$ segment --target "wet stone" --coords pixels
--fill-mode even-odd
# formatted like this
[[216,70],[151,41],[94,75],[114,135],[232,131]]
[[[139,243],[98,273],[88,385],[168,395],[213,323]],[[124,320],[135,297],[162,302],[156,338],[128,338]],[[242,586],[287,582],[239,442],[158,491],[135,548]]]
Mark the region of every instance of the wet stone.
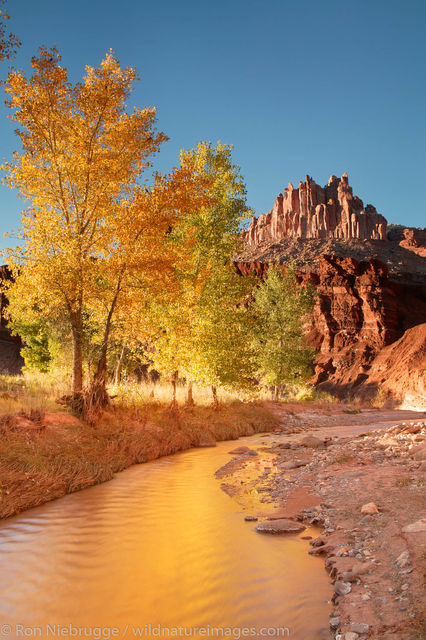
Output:
[[306,527],[301,523],[286,519],[279,519],[275,520],[266,520],[262,522],[255,527],[255,530],[261,533],[269,533],[273,534],[286,533],[296,533],[305,530]]

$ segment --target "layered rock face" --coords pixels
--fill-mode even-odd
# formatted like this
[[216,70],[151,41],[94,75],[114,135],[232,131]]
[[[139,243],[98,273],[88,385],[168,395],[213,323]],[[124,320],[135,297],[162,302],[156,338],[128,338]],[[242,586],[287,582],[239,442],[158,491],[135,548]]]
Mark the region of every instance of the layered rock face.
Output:
[[[307,329],[307,340],[317,352],[314,364],[314,374],[312,382],[324,390],[341,395],[351,394],[365,385],[373,392],[377,391],[376,381],[370,381],[370,370],[378,354],[401,338],[405,333],[426,320],[426,282],[407,283],[390,279],[387,266],[384,262],[373,258],[359,261],[354,258],[323,254],[315,265],[308,265],[297,273],[300,283],[314,282],[318,296],[311,323]],[[267,262],[238,261],[236,267],[241,274],[254,273],[262,279],[268,268]],[[392,388],[393,395],[397,397],[396,390]],[[280,267],[286,269],[285,262]]]
[[348,182],[348,176],[346,172],[340,179],[333,175],[323,189],[311,177],[307,176],[305,182],[300,182],[297,189],[291,184],[275,200],[274,208],[267,214],[261,214],[258,218],[254,217],[245,235],[246,242],[252,246],[267,241],[278,241],[284,237],[303,238],[307,239],[320,238],[375,240],[386,240],[386,219],[371,205],[364,206],[362,200],[353,194]]
[[400,339],[381,350],[371,364],[368,371],[368,375],[363,384],[363,388],[373,390],[380,389],[386,396],[397,399],[401,407],[407,409],[426,410],[426,322],[407,330]]

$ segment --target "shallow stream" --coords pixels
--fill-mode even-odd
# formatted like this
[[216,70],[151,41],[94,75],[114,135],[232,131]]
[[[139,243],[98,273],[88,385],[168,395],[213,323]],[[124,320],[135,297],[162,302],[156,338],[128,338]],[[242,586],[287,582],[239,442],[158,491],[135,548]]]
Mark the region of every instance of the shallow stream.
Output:
[[[289,637],[295,640],[315,640],[328,637],[328,618],[331,587],[321,559],[308,555],[308,543],[298,535],[277,536],[256,534],[253,523],[244,521],[245,510],[222,491],[213,473],[231,458],[227,452],[237,444],[225,441],[214,448],[192,450],[133,467],[121,473],[112,481],[80,492],[31,510],[0,523],[0,637],[63,637],[88,638],[179,637],[173,628],[181,626],[181,636],[200,638],[223,637]],[[238,445],[258,446],[262,436],[238,440]],[[249,628],[251,633],[243,635],[243,628]],[[193,628],[206,627],[207,633]],[[224,631],[211,631],[220,626]],[[288,628],[279,632],[273,628]]]

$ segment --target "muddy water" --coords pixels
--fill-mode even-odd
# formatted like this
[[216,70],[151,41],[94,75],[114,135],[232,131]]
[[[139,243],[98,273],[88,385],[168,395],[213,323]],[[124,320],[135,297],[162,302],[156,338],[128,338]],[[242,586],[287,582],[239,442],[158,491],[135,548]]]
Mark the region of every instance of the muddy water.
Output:
[[[187,627],[179,631],[183,637],[220,637],[216,631],[194,631],[192,627],[223,627],[227,637],[244,637],[239,628],[250,627],[250,637],[262,637],[262,628],[277,627],[288,628],[290,633],[269,631],[268,636],[288,637],[298,640],[315,640],[327,637],[330,585],[321,560],[307,555],[308,543],[297,536],[270,536],[254,533],[254,524],[244,521],[245,510],[221,490],[213,473],[231,457],[227,453],[235,444],[220,443],[216,448],[192,450],[128,469],[111,482],[68,496],[0,523],[0,633],[5,637],[75,637],[79,638],[136,637],[140,626],[140,637],[177,637],[176,626]],[[255,447],[261,437],[237,441]]]

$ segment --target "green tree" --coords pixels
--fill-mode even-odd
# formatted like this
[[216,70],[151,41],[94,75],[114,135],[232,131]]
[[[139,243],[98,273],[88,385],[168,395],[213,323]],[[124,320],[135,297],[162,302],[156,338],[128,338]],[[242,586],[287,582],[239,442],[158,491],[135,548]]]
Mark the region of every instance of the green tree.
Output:
[[198,383],[205,386],[210,385],[212,390],[214,405],[218,406],[217,387],[221,387],[229,390],[246,391],[253,389],[255,381],[255,371],[252,346],[250,342],[250,332],[252,325],[252,318],[244,302],[253,286],[252,280],[237,274],[233,265],[228,263],[213,270],[212,276],[206,283],[195,310],[192,333],[192,349],[189,374]]
[[239,169],[231,160],[232,147],[218,143],[215,147],[202,141],[195,149],[181,153],[181,166],[193,172],[204,180],[207,201],[205,205],[180,218],[179,223],[169,232],[168,241],[176,251],[175,278],[178,286],[175,299],[151,305],[159,330],[152,355],[155,368],[169,375],[175,390],[177,370],[188,382],[188,403],[192,404],[192,382],[211,385],[215,404],[217,400],[216,386],[236,387],[245,385],[250,378],[250,359],[247,352],[248,334],[245,329],[248,313],[242,304],[252,285],[250,279],[239,276],[230,258],[237,248],[240,225],[250,214],[245,197],[245,188]]
[[26,320],[22,317],[14,322],[10,323],[10,327],[12,330],[12,334],[20,336],[24,344],[21,350],[21,354],[24,359],[26,368],[33,369],[43,372],[49,371],[52,359],[52,356],[49,347],[50,332],[47,322],[39,316],[33,320],[29,319]]
[[298,283],[295,265],[291,263],[284,272],[276,265],[270,267],[263,281],[255,291],[251,310],[254,317],[253,344],[259,375],[264,383],[273,387],[275,399],[278,399],[280,385],[292,384],[297,385],[310,376],[314,352],[307,344],[304,336],[303,327],[314,305],[314,292],[312,286],[303,286]]

